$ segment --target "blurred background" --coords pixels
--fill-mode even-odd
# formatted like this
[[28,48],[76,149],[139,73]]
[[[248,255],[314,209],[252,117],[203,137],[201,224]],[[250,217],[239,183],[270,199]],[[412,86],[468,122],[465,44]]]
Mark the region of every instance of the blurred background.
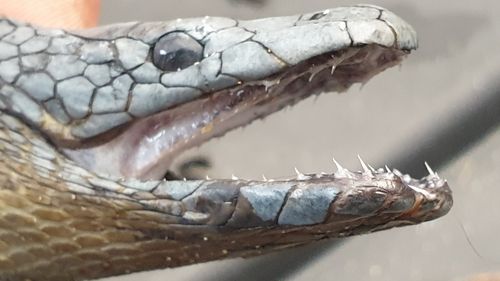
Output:
[[[214,178],[227,178],[234,174],[241,178],[281,177],[293,175],[294,166],[304,173],[333,172],[332,155],[351,171],[360,169],[356,159],[357,153],[374,166],[388,165],[419,177],[426,175],[423,162],[427,161],[448,181],[454,192],[455,202],[453,209],[447,216],[433,222],[342,240],[322,242],[311,246],[247,260],[237,259],[105,279],[109,281],[189,280],[206,281],[257,280],[467,280],[470,276],[483,272],[500,272],[500,109],[500,22],[498,1],[415,1],[388,0],[368,2],[390,9],[413,25],[419,35],[420,48],[410,55],[400,68],[393,68],[377,76],[362,87],[357,85],[344,94],[327,94],[306,100],[296,106],[228,134],[224,138],[212,141],[185,156],[204,155],[214,164],[208,175]],[[246,19],[297,14],[357,3],[349,1],[299,0],[212,0],[208,1],[194,0],[104,0],[100,24],[138,20],[150,21],[210,15]]]

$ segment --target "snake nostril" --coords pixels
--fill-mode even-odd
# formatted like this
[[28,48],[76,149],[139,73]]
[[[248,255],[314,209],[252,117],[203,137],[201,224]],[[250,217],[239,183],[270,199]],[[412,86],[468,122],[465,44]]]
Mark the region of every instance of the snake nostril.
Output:
[[203,55],[203,47],[200,43],[190,36],[182,32],[174,32],[165,35],[158,40],[154,47],[153,54],[153,63],[159,68],[165,71],[177,71],[188,67],[201,60]]
[[328,14],[324,12],[318,12],[320,13],[316,13],[309,18],[309,20],[316,20],[320,19],[326,15]]

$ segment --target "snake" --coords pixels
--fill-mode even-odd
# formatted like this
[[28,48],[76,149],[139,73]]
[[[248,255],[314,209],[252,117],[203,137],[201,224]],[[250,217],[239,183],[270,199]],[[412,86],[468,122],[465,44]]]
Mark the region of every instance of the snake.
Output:
[[132,22],[71,31],[38,27],[4,17],[0,21],[0,280],[86,280],[230,258],[245,258],[309,244],[321,240],[370,233],[395,227],[417,224],[444,216],[452,206],[452,194],[447,182],[429,167],[427,176],[417,179],[389,167],[375,169],[361,160],[361,171],[350,171],[335,161],[336,171],[332,173],[298,174],[283,179],[201,179],[178,176],[166,177],[174,159],[182,152],[314,95],[326,92],[344,92],[353,84],[362,83],[386,69],[399,64],[417,45],[416,32],[408,23],[384,8],[368,5],[356,5],[290,16],[243,20],[219,17],[206,17],[157,22]]

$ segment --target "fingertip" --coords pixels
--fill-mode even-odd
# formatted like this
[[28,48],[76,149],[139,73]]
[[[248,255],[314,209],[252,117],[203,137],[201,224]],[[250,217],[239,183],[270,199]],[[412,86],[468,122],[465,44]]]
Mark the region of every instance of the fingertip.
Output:
[[29,22],[40,26],[73,29],[87,28],[97,25],[100,13],[100,0],[46,0],[42,1],[38,0],[0,0],[0,13],[8,17],[18,20]]

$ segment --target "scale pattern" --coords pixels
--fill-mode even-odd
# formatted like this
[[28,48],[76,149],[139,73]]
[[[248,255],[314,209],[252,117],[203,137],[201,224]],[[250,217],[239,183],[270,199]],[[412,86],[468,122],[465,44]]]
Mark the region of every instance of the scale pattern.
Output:
[[49,146],[43,138],[17,119],[8,115],[0,114],[0,273],[7,280],[81,280],[151,269],[178,266],[224,258],[253,256],[280,249],[296,246],[331,237],[342,237],[376,231],[398,226],[410,225],[437,218],[447,213],[452,204],[451,193],[446,182],[433,174],[418,181],[396,171],[369,171],[354,173],[341,168],[334,174],[300,175],[295,179],[259,181],[234,180],[172,181],[138,182],[104,178],[80,168]]
[[[334,86],[310,83],[317,71],[338,65],[321,54],[347,56],[353,65],[367,58],[368,62],[381,60],[394,53],[393,61],[374,64],[382,68],[366,73],[368,77],[398,62],[407,51],[416,48],[416,35],[412,28],[390,12],[375,6],[354,6],[295,16],[244,21],[221,18],[186,19],[163,23],[130,23],[71,33],[60,30],[43,30],[7,19],[0,19],[0,275],[2,280],[84,280],[147,270],[178,266],[232,257],[248,257],[333,237],[342,237],[418,223],[440,217],[448,212],[452,204],[451,192],[446,182],[433,173],[418,181],[395,170],[374,170],[363,164],[362,172],[351,172],[341,167],[333,174],[297,174],[296,178],[281,180],[247,180],[145,181],[121,179],[85,169],[62,154],[54,141],[77,141],[98,136],[115,127],[220,90],[259,85],[266,88],[279,84],[282,72],[315,58],[317,65],[306,65],[308,79],[288,77],[290,85],[305,85],[300,91],[320,92],[327,89],[346,90],[352,83],[348,65],[343,68]],[[151,60],[153,47],[159,38],[170,32],[183,32],[203,45],[203,58],[193,65],[179,71],[160,71]]]
[[[60,139],[73,140],[93,137],[137,118],[148,116],[213,92],[247,82],[265,79],[294,65],[318,55],[360,45],[373,44],[405,50],[415,49],[416,45],[416,34],[408,24],[387,10],[372,5],[331,9],[320,12],[287,17],[242,21],[224,18],[210,17],[178,20],[170,22],[130,23],[98,28],[77,34],[59,30],[40,29],[4,18],[0,20],[0,101],[4,108],[21,115],[27,122]],[[159,70],[151,60],[151,52],[159,38],[173,32],[182,32],[195,39],[204,47],[202,60],[188,68],[171,72]]]

